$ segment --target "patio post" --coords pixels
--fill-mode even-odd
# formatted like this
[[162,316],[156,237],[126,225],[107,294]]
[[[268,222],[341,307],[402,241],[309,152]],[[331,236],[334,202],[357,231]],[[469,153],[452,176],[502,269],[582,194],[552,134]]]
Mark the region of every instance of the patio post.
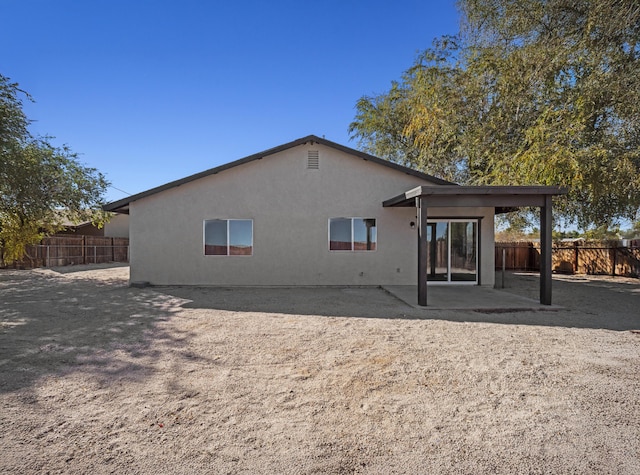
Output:
[[540,259],[540,303],[544,305],[551,305],[552,299],[552,195],[544,195],[544,204],[540,209],[540,250],[541,254]]
[[421,196],[417,198],[416,197],[418,229],[418,305],[423,306],[427,306],[427,228],[427,212],[426,199]]

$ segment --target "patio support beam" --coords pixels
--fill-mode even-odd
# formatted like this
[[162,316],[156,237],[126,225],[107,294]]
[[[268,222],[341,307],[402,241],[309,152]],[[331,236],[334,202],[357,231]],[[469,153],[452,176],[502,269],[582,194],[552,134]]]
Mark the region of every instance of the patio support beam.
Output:
[[544,205],[540,207],[540,243],[541,247],[540,268],[540,303],[544,305],[551,305],[552,301],[552,195],[544,195]]
[[421,196],[416,198],[416,202],[418,227],[418,297],[418,305],[423,306],[427,306],[427,248],[428,244],[427,239],[427,210],[426,199]]

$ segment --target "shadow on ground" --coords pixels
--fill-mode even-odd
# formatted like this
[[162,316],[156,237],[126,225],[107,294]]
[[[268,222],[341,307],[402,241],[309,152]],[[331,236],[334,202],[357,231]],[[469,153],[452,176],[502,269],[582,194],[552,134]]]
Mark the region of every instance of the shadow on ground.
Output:
[[[491,310],[438,310],[414,308],[379,288],[278,288],[155,287],[156,291],[185,300],[184,308],[221,310],[239,312],[259,312],[319,316],[407,319],[429,319],[462,322],[552,326],[623,331],[640,329],[640,282],[567,281],[554,278],[554,304],[563,307],[555,310],[505,309],[496,308]],[[537,275],[509,275],[508,287],[500,292],[513,293],[535,300],[539,294],[539,281]]]
[[[123,374],[127,379],[142,380],[148,377],[160,346],[180,353],[188,344],[190,335],[166,331],[159,323],[181,313],[183,309],[213,309],[203,318],[216,318],[216,310],[243,313],[259,312],[311,316],[436,320],[517,325],[531,325],[624,331],[640,329],[640,281],[607,279],[554,277],[554,303],[565,308],[554,311],[476,311],[416,309],[379,288],[251,288],[161,287],[138,289],[128,287],[126,271],[121,265],[94,269],[75,267],[62,270],[0,271],[0,393],[31,387],[39,377],[81,371],[106,381],[115,374]],[[536,275],[510,275],[505,291],[535,299],[539,288]],[[183,357],[192,358],[186,351]]]
[[145,379],[150,371],[146,363],[157,352],[154,343],[160,340],[171,340],[178,349],[181,344],[178,338],[157,328],[155,323],[167,319],[180,310],[181,301],[153,291],[129,288],[126,279],[116,276],[110,279],[108,273],[120,266],[101,266],[99,272],[107,273],[107,278],[91,278],[92,273],[80,267],[67,267],[64,272],[40,269],[31,271],[0,271],[0,393],[12,391],[31,386],[36,379],[48,375],[61,375],[76,371],[90,372],[98,381],[121,373],[132,379]]

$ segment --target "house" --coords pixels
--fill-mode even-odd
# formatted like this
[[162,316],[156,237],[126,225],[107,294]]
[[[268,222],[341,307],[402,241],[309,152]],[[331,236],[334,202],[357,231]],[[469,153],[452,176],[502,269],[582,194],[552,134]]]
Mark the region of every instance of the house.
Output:
[[[152,189],[106,205],[105,210],[129,215],[131,280],[159,285],[256,286],[303,286],[418,285],[418,303],[426,305],[427,282],[442,285],[494,285],[494,214],[520,206],[540,206],[543,241],[551,245],[551,196],[563,193],[558,187],[464,187],[378,158],[316,136],[311,135],[241,159]],[[541,282],[541,301],[551,304],[550,260]]]
[[75,223],[69,220],[65,220],[62,224],[64,225],[64,229],[60,230],[55,234],[62,235],[91,236],[99,236],[119,238],[128,238],[129,231],[128,226],[129,216],[126,214],[114,214],[109,221],[105,223],[103,227],[99,228],[90,221]]
[[120,213],[112,216],[109,221],[104,224],[104,237],[125,238],[129,238],[129,215]]
[[57,235],[68,235],[91,236],[104,236],[104,228],[99,228],[94,225],[92,221],[86,221],[78,223],[74,223],[70,221],[66,221],[62,223],[64,225],[64,229],[57,231]]

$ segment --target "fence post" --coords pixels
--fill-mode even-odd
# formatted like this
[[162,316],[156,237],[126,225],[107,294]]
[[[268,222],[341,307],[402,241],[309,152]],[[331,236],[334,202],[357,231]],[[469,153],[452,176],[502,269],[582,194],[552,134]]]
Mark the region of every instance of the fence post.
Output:
[[613,246],[615,247],[612,247],[613,255],[613,261],[612,272],[612,276],[616,276],[617,255],[617,246]]
[[533,245],[534,244],[530,242],[528,243],[527,256],[527,265],[525,270],[527,271],[531,270],[535,270],[535,249]]
[[97,251],[96,247],[98,247],[94,245],[93,247],[94,263],[94,264],[97,263]]
[[50,267],[50,247],[48,244],[46,247],[46,267]]
[[502,277],[501,284],[503,289],[505,286],[505,278],[506,262],[506,258],[505,260],[506,254],[506,248],[503,247],[502,252]]

